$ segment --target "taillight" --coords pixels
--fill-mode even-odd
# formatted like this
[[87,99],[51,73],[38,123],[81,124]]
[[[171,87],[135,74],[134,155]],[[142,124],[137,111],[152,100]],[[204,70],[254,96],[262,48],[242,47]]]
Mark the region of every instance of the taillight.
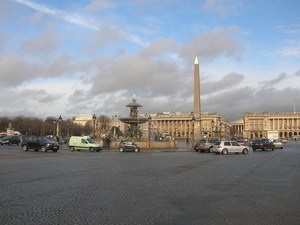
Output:
[[260,146],[263,146],[265,144],[261,143]]
[[218,148],[222,148],[223,147],[219,145]]

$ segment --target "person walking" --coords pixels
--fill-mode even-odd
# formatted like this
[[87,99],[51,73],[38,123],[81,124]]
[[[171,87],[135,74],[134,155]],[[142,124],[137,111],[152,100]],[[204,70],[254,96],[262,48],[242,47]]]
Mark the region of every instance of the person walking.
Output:
[[110,138],[108,137],[107,136],[106,141],[107,147],[110,148]]

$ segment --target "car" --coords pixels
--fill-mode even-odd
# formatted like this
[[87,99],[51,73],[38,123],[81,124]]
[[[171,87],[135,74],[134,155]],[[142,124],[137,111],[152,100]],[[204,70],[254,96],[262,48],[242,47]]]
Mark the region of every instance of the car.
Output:
[[287,139],[283,137],[279,137],[278,139],[282,140],[282,143],[287,143]]
[[132,141],[130,140],[121,140],[119,144],[118,150],[120,151],[118,152],[131,151],[138,152],[140,151],[140,147]]
[[195,151],[199,151],[203,153],[203,152],[207,151],[211,153],[213,152],[213,146],[216,141],[218,141],[218,139],[203,139],[201,140],[195,144],[194,149]]
[[278,148],[283,149],[283,143],[281,139],[274,139],[273,141],[275,148]]
[[14,144],[19,145],[21,141],[21,140],[20,136],[15,135],[13,136],[8,136],[4,137],[1,141],[1,145],[6,144],[10,145]]
[[44,136],[28,135],[30,136],[27,136],[23,137],[21,144],[21,146],[24,151],[28,151],[28,149],[35,149],[33,150],[38,151],[40,150],[43,152],[47,152],[48,150],[52,150],[53,152],[57,152],[59,149],[59,144],[51,141]]
[[99,152],[104,149],[102,144],[98,144],[94,142],[91,138],[82,136],[71,136],[71,138],[69,140],[69,147],[70,151],[75,151],[75,150],[79,151],[83,150],[87,150],[91,152],[95,152],[93,151]]
[[235,141],[238,142],[240,145],[245,146],[247,145],[246,141],[242,139]]
[[239,144],[239,143],[235,141],[226,140],[224,141],[218,141],[214,143],[213,148],[213,152],[217,154],[221,153],[225,155],[225,154],[230,153],[241,153],[246,154],[249,152],[249,148],[247,146],[243,146]]
[[268,149],[270,149],[274,151],[275,147],[274,143],[269,139],[265,138],[259,138],[261,139],[256,139],[252,140],[252,144],[251,146],[254,152],[255,151],[258,149],[262,149],[262,151],[264,151]]

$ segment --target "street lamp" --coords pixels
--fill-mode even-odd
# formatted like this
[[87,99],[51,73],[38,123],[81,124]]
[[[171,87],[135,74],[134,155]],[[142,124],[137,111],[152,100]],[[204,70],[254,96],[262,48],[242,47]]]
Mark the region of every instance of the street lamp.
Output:
[[151,140],[151,120],[152,118],[150,114],[148,117],[149,131],[149,137],[148,150],[151,150],[151,145],[150,140],[151,142],[150,138]]
[[96,118],[95,113],[92,118],[93,122],[93,138],[95,138],[95,126]]
[[56,127],[56,120],[57,119],[53,118],[54,129],[53,130],[53,137],[55,135]]
[[211,135],[213,139],[213,130],[214,124],[214,120],[212,120],[211,122],[212,128],[212,130]]
[[195,118],[193,115],[192,120],[192,135],[193,133],[192,138],[192,142],[191,151],[194,147],[194,128],[195,122]]
[[57,136],[60,136],[61,130],[60,132],[62,118],[61,115],[60,115],[58,119],[60,121],[58,122],[57,123]]

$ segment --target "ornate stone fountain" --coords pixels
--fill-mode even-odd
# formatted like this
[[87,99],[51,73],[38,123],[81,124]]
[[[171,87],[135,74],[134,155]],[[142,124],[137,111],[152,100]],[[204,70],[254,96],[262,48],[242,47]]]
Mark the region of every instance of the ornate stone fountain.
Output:
[[147,122],[148,119],[147,118],[139,117],[138,114],[138,108],[143,106],[137,102],[136,96],[134,94],[132,101],[132,103],[127,104],[126,107],[130,107],[130,112],[129,117],[126,117],[120,118],[120,121],[130,125],[125,133],[125,137],[128,137],[132,139],[138,140],[142,137],[142,133],[139,128],[139,124],[143,124],[143,123]]

